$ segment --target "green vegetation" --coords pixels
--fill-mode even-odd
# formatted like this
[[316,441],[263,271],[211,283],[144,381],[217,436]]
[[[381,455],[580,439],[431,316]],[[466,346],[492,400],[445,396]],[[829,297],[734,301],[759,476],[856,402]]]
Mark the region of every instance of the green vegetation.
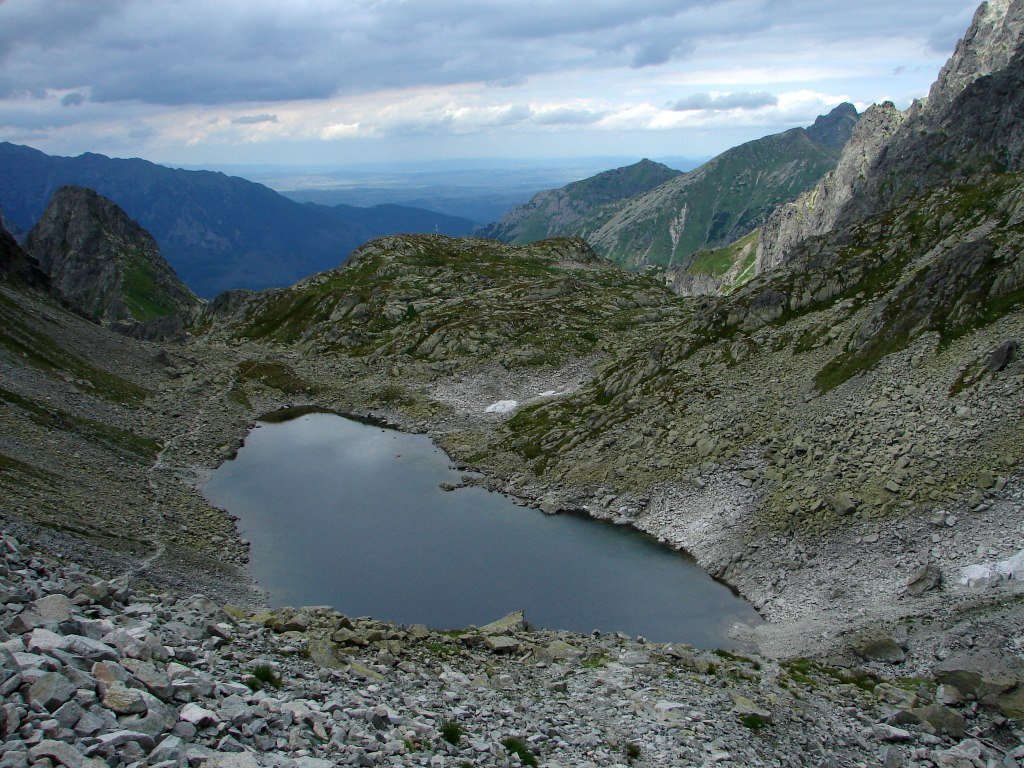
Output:
[[756,255],[756,248],[761,229],[757,229],[729,245],[715,249],[698,251],[694,256],[693,260],[685,270],[689,272],[709,274],[716,277],[721,277],[731,270],[736,264],[738,257],[743,259],[742,269],[746,270],[753,265]]
[[459,722],[450,719],[442,721],[439,730],[443,739],[450,744],[457,746],[465,734],[465,730]]
[[172,314],[178,310],[178,304],[167,288],[159,283],[155,276],[149,255],[139,246],[131,246],[124,249],[118,254],[122,265],[122,290],[125,304],[136,320],[145,321]]
[[161,447],[157,440],[140,436],[107,424],[77,416],[50,405],[39,402],[4,389],[0,389],[0,401],[25,411],[31,421],[47,429],[53,429],[75,434],[83,439],[132,458],[153,461]]
[[814,142],[804,130],[792,130],[744,144],[729,150],[710,161],[698,171],[668,182],[655,190],[620,203],[605,206],[570,226],[569,233],[584,236],[601,253],[629,268],[638,268],[650,264],[683,264],[691,254],[705,249],[721,247],[747,235],[761,224],[774,209],[814,186],[823,175],[834,168],[841,150]]
[[794,659],[781,663],[782,667],[790,679],[807,687],[814,687],[823,682],[828,682],[854,686],[866,692],[872,692],[881,681],[878,677],[864,670],[856,669],[851,670],[829,666],[809,659]]
[[266,663],[262,663],[254,666],[249,677],[246,681],[246,685],[255,692],[266,688],[280,688],[282,684],[281,678],[271,665]]
[[0,294],[0,345],[32,366],[49,373],[68,376],[86,382],[90,393],[119,404],[134,405],[142,402],[150,394],[147,390],[123,378],[97,367],[59,344],[55,339],[29,326],[24,320],[21,308],[14,300]]
[[636,760],[641,756],[641,747],[637,744],[633,742],[627,742],[624,747],[623,751],[626,756],[628,763],[632,764]]
[[529,750],[526,743],[523,739],[516,737],[505,737],[500,742],[509,752],[518,756],[523,765],[536,767],[538,764],[536,756]]
[[0,482],[9,479],[20,484],[24,483],[36,487],[51,487],[60,481],[59,477],[51,473],[18,460],[4,454],[0,452]]
[[740,716],[739,720],[743,725],[756,733],[758,732],[768,725],[768,721],[761,716],[755,713],[748,713]]
[[595,669],[607,666],[610,658],[605,654],[598,654],[585,657],[580,662],[582,667],[586,669]]

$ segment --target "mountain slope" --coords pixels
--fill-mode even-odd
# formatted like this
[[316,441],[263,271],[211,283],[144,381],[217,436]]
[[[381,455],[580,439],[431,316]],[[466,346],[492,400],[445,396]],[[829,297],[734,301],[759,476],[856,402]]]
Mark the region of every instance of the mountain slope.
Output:
[[569,227],[571,233],[585,238],[598,252],[628,267],[686,265],[687,258],[698,250],[725,245],[753,231],[779,204],[797,197],[836,165],[841,147],[858,119],[855,108],[845,103],[807,129],[798,128],[744,144],[725,152],[694,171],[671,180],[649,192],[600,209]]
[[328,207],[294,202],[261,185],[219,173],[172,169],[138,159],[122,160],[89,153],[76,157],[52,157],[33,149],[4,142],[0,144],[0,204],[7,224],[25,232],[38,220],[52,194],[63,185],[90,187],[119,205],[154,236],[168,262],[197,294],[208,297],[230,288],[259,288],[288,284],[307,275],[340,264],[355,247],[376,236],[413,231],[463,235],[475,228],[471,221],[396,205],[364,209],[347,206]]
[[200,302],[181,281],[163,258],[152,236],[126,215],[116,204],[88,189],[68,186],[60,188],[54,195],[42,217],[29,233],[25,247],[49,277],[52,288],[79,310],[107,324],[119,321],[143,322],[198,308]]
[[589,178],[569,184],[562,188],[542,191],[525,204],[513,209],[498,222],[482,228],[477,235],[515,244],[524,244],[565,233],[573,223],[600,206],[640,194],[656,187],[682,173],[659,163],[645,159],[632,165],[607,171]]
[[26,253],[0,222],[0,280],[22,287],[42,288],[48,286],[50,280],[40,268],[38,262]]

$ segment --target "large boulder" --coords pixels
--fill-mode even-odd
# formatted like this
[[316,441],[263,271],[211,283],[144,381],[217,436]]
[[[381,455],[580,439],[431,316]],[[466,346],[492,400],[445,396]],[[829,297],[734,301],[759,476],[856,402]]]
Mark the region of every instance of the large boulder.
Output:
[[983,704],[998,708],[1007,717],[1024,718],[1024,660],[1003,651],[984,649],[969,654],[952,657],[933,667],[933,675],[939,683],[952,686],[966,696],[972,696]]

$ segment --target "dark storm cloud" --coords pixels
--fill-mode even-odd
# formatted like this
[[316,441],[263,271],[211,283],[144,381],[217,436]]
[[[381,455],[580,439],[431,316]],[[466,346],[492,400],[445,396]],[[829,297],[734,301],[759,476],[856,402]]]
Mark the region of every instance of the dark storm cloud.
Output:
[[749,110],[778,105],[778,98],[773,94],[761,91],[754,92],[740,92],[724,94],[698,93],[667,105],[668,109],[679,112],[708,110],[719,111],[736,109]]
[[312,99],[414,86],[441,86],[464,82],[517,82],[541,74],[626,67],[651,67],[688,58],[696,48],[727,40],[758,39],[770,50],[774,39],[815,46],[898,30],[911,30],[922,39],[940,41],[964,30],[963,11],[974,3],[969,0],[863,0],[859,3],[786,0],[594,0],[584,3],[537,0],[454,0],[447,2],[387,0],[313,1],[299,4],[254,0],[105,0],[9,0],[0,7],[0,97],[87,88],[92,102],[135,101],[161,105],[251,103]]

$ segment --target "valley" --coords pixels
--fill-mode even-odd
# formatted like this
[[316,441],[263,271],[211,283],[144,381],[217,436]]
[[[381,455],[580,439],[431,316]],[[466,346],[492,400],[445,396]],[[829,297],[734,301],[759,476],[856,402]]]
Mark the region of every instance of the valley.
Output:
[[[1024,2],[984,3],[928,97],[904,112],[885,102],[860,115],[838,155],[744,224],[702,258],[724,282],[708,291],[672,291],[662,274],[627,272],[580,236],[555,237],[522,244],[430,234],[385,235],[359,246],[344,263],[281,288],[227,291],[200,303],[114,203],[74,188],[61,191],[21,246],[0,232],[0,461],[6,602],[2,635],[4,768],[46,759],[55,764],[279,765],[568,766],[625,765],[1016,766],[1024,759],[1024,573],[1024,419],[1024,137],[1019,128]],[[375,420],[435,441],[474,485],[505,493],[548,514],[577,514],[634,528],[681,552],[754,605],[765,622],[732,628],[729,638],[750,652],[708,651],[606,631],[585,634],[537,629],[515,612],[478,628],[406,626],[311,606],[271,609],[246,566],[251,554],[233,516],[206,501],[202,490],[218,466],[235,456],[258,418],[282,409],[315,410]],[[648,165],[641,198],[707,177]],[[567,193],[546,197],[561,214],[594,215],[562,204]],[[810,142],[802,128],[785,141]],[[623,175],[610,171],[612,197]]]

